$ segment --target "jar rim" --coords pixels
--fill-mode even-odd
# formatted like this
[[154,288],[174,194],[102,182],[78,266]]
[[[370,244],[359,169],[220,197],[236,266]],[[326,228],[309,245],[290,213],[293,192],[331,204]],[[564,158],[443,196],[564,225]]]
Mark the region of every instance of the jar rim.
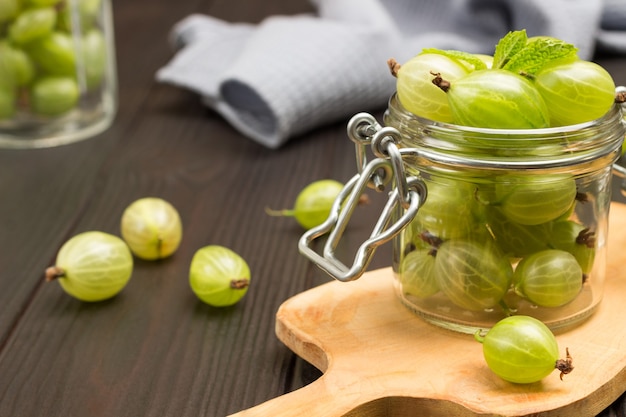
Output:
[[619,156],[619,150],[626,134],[626,122],[623,118],[621,105],[615,103],[602,118],[574,125],[534,129],[500,129],[471,127],[439,122],[417,116],[405,109],[394,92],[390,99],[384,117],[385,125],[396,128],[400,133],[401,139],[399,143],[405,155],[418,155],[433,162],[480,167],[523,169],[569,166],[606,157],[616,160]]

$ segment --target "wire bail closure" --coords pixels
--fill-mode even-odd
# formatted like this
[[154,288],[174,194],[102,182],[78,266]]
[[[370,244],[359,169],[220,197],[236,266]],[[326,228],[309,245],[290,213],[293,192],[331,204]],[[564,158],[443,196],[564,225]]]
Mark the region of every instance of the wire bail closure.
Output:
[[[299,240],[299,251],[332,277],[343,282],[355,280],[364,273],[376,249],[396,236],[412,221],[427,195],[426,185],[417,177],[406,177],[401,153],[397,145],[401,138],[400,132],[394,128],[380,126],[372,115],[365,113],[360,113],[352,117],[347,126],[348,136],[355,144],[358,173],[348,181],[334,202],[329,216],[324,223],[306,232]],[[384,191],[386,185],[395,179],[395,183],[385,206],[368,239],[362,243],[355,255],[352,266],[348,267],[336,257],[335,252],[351,217],[362,195],[368,187],[380,192]],[[321,255],[314,251],[311,247],[314,241],[327,234],[328,236]],[[368,162],[367,153],[367,146],[371,144],[371,149],[376,158]],[[392,217],[399,207],[403,211],[394,223],[389,224]]]
[[[626,167],[625,167],[617,162],[613,164],[612,169],[613,173],[622,180],[620,186],[620,190],[622,194],[626,196]],[[626,86],[616,86],[616,96],[626,97]],[[622,109],[626,112],[626,102],[622,100],[621,105]],[[622,119],[622,123],[626,128],[626,114],[624,114]],[[624,161],[624,155],[620,158]]]

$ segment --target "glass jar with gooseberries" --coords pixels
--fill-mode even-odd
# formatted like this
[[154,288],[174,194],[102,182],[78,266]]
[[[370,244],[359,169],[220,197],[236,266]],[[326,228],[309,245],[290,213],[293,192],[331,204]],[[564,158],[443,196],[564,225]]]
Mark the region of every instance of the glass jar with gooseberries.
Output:
[[616,105],[604,116],[594,121],[575,125],[537,129],[487,129],[432,122],[406,111],[394,95],[384,116],[384,123],[401,131],[400,147],[416,149],[403,158],[407,175],[420,178],[428,189],[427,197],[414,218],[394,240],[393,263],[396,290],[403,303],[428,321],[456,330],[473,332],[478,328],[488,328],[506,316],[520,314],[537,318],[554,330],[574,325],[590,316],[602,300],[605,275],[608,216],[610,208],[612,168],[620,154],[625,132],[620,108]]
[[0,148],[36,148],[56,146],[95,136],[109,127],[115,115],[117,104],[117,87],[112,17],[110,0],[2,0],[0,7]]
[[[468,333],[490,327],[509,315],[525,315],[537,318],[553,330],[569,328],[587,319],[598,307],[603,295],[606,265],[608,218],[610,208],[612,172],[620,155],[625,133],[624,121],[620,104],[615,104],[602,118],[574,125],[533,129],[502,129],[469,127],[422,118],[406,110],[394,94],[384,115],[384,127],[367,113],[356,114],[348,125],[349,136],[356,144],[357,163],[360,173],[347,183],[327,221],[322,225],[305,233],[299,243],[300,251],[337,280],[346,281],[356,279],[363,273],[376,247],[388,241],[393,245],[392,266],[395,290],[402,303],[425,320],[448,329]],[[359,248],[352,266],[347,266],[334,255],[359,196],[367,187],[382,188],[389,181],[393,190],[370,238]],[[322,255],[313,250],[313,241],[329,233]],[[369,145],[377,158],[367,159]]]

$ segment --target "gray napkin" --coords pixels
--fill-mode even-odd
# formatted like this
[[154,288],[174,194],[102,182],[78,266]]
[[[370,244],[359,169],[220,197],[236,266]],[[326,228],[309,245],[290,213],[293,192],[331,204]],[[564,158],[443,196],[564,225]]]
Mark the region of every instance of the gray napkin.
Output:
[[392,57],[402,63],[426,48],[454,49],[491,54],[497,41],[510,30],[526,29],[529,36],[549,35],[574,43],[582,59],[590,59],[597,49],[626,55],[626,0],[311,0],[317,11],[314,15],[272,16],[258,24],[228,23],[206,15],[191,15],[176,24],[170,35],[176,54],[156,75],[157,80],[191,90],[201,95],[205,104],[219,113],[243,134],[270,148],[278,148],[291,138],[324,124],[347,119],[355,113],[382,109],[395,88],[395,80],[388,71],[386,61]]

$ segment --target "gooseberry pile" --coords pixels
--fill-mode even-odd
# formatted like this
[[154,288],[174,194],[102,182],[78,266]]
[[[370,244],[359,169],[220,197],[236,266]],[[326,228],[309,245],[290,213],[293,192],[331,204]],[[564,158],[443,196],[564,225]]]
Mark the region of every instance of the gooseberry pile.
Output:
[[64,115],[77,106],[81,94],[98,90],[106,70],[106,41],[100,25],[101,0],[80,0],[76,2],[76,13],[72,14],[71,2],[67,0],[1,0],[0,5],[0,120],[13,118],[19,112],[45,118]]
[[[414,171],[427,183],[428,197],[403,235],[403,252],[396,269],[404,296],[414,303],[427,303],[446,309],[456,308],[473,317],[473,312],[497,312],[491,318],[532,311],[558,316],[558,308],[565,308],[579,298],[592,278],[598,245],[597,224],[592,215],[597,191],[575,173],[508,169],[457,174],[434,168]],[[463,139],[469,142],[484,139],[471,134],[479,128],[502,133],[500,144],[506,144],[507,132],[516,131],[514,147],[524,155],[551,151],[549,145],[539,150],[537,141],[525,141],[520,132],[591,122],[605,115],[619,99],[614,82],[608,72],[595,63],[580,59],[573,45],[551,37],[528,38],[524,30],[507,33],[496,46],[493,56],[477,55],[460,51],[427,49],[401,66],[393,59],[387,63],[397,79],[397,98],[403,108],[421,118],[430,120],[444,128],[449,125],[466,126]],[[485,155],[506,158],[510,149],[489,149]]]
[[526,31],[512,31],[500,40],[492,57],[450,50],[426,49],[403,65],[392,59],[387,62],[393,75],[397,77],[397,95],[402,105],[409,111],[419,116],[436,121],[483,128],[509,129],[542,128],[576,124],[591,121],[604,115],[615,101],[615,84],[609,73],[596,63],[579,59],[575,45],[550,37],[527,38]]

